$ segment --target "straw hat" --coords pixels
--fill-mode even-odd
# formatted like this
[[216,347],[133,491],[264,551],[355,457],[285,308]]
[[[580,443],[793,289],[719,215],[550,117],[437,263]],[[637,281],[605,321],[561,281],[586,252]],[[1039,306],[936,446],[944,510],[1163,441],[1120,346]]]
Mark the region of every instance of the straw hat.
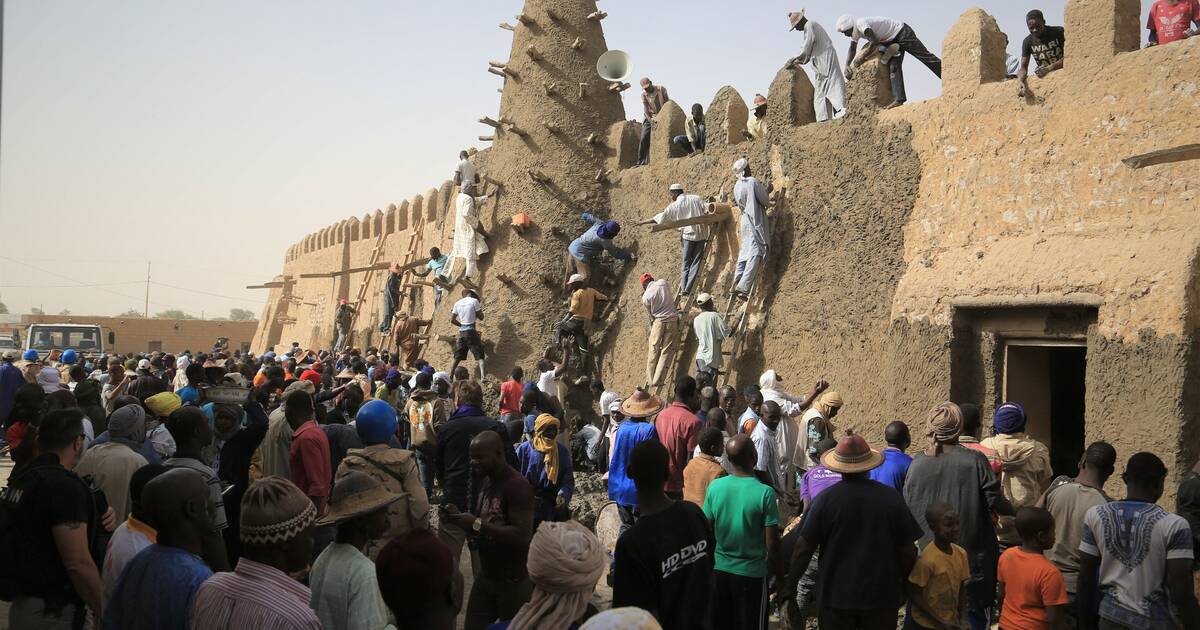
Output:
[[653,416],[661,411],[663,407],[662,400],[639,387],[634,393],[624,400],[621,404],[620,411],[628,417],[635,418],[645,418]]
[[788,13],[788,18],[791,28],[788,30],[793,30],[797,29],[800,22],[805,16],[805,9],[801,9],[800,11],[796,12],[792,12]]
[[330,497],[330,508],[326,515],[317,521],[317,525],[328,525],[348,521],[371,513],[383,508],[400,499],[403,495],[389,492],[378,479],[359,471],[351,471],[336,481]]
[[860,473],[869,471],[881,465],[884,461],[884,457],[879,451],[872,449],[863,437],[848,430],[847,435],[840,440],[837,447],[826,452],[822,457],[821,463],[827,468],[837,473]]

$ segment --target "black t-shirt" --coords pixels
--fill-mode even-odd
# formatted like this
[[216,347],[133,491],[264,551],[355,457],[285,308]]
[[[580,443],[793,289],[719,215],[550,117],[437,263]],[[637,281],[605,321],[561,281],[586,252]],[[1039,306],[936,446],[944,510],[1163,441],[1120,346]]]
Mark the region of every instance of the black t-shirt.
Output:
[[1063,27],[1045,26],[1039,35],[1029,34],[1024,40],[1022,46],[1022,57],[1032,57],[1037,63],[1037,67],[1047,67],[1063,59],[1064,53],[1065,31]]
[[29,576],[22,583],[24,595],[55,599],[60,598],[77,599],[52,534],[53,527],[69,524],[79,524],[88,528],[89,542],[94,533],[94,513],[91,492],[81,479],[63,467],[54,453],[43,453],[16,472],[17,478],[11,482],[8,497],[14,497],[14,492],[19,492],[19,535],[27,544],[24,555]]
[[[822,560],[819,565],[819,578],[821,585],[820,604],[827,607],[852,610],[896,609],[901,605],[900,587],[902,575],[897,560],[897,550],[903,545],[913,543],[921,537],[922,531],[900,493],[890,487],[868,479],[845,479],[822,492],[813,503],[801,526],[801,537],[818,546]],[[836,559],[826,563],[825,558]]]
[[[531,525],[533,516],[533,490],[527,480],[519,473],[510,467],[505,467],[503,480],[495,484],[490,477],[484,477],[481,482],[479,497],[475,513],[483,522],[501,525],[511,525],[516,514],[526,513],[525,518]],[[518,545],[503,544],[481,535],[476,540],[482,574],[493,580],[513,580],[523,578],[527,573],[526,566],[529,543]]]
[[618,540],[615,551],[613,607],[634,606],[648,611],[656,616],[663,629],[711,629],[710,606],[715,547],[715,537],[710,525],[699,507],[687,501],[676,501],[672,506],[659,513],[642,517]]

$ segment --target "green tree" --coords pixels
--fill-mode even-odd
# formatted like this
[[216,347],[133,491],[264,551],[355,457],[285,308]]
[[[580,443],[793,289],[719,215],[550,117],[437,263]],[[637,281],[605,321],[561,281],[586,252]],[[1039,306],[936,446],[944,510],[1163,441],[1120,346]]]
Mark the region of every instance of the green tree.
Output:
[[154,314],[155,318],[166,319],[172,319],[187,320],[196,319],[196,317],[178,309],[171,309]]
[[254,313],[248,309],[232,308],[229,314],[229,319],[235,321],[248,321],[256,319]]
[[58,314],[61,316],[69,316],[73,313],[68,309],[64,309]]
[[117,317],[132,318],[141,318],[145,315],[140,311],[131,308],[124,312],[117,315]]

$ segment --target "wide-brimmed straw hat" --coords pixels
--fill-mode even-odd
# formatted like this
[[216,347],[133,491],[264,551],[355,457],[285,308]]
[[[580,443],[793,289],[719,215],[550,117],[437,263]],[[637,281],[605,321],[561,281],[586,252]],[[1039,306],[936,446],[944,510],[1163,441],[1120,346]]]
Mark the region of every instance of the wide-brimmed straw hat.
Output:
[[621,404],[620,411],[628,417],[635,418],[646,418],[654,415],[660,412],[663,408],[663,403],[658,397],[651,394],[644,389],[638,388],[634,393],[624,400]]
[[328,525],[344,522],[382,509],[404,496],[387,490],[380,481],[361,471],[351,471],[336,481],[330,497],[330,506],[327,514],[317,521],[317,525]]
[[884,461],[883,455],[877,450],[872,449],[863,437],[848,431],[846,436],[839,441],[837,447],[826,452],[822,457],[821,463],[827,468],[837,473],[860,473],[869,471],[881,465]]
[[788,13],[788,18],[791,28],[788,30],[794,30],[798,28],[800,21],[804,19],[805,15],[805,9],[802,9],[796,12],[792,12]]

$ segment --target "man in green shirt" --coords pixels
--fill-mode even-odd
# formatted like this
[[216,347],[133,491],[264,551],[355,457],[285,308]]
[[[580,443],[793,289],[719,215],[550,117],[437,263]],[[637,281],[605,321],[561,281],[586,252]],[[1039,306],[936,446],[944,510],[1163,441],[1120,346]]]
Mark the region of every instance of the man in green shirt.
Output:
[[703,508],[704,514],[713,525],[716,541],[713,614],[714,627],[735,630],[753,630],[766,627],[767,611],[767,575],[775,575],[777,583],[782,583],[783,576],[778,556],[780,536],[777,498],[774,490],[757,479],[754,470],[757,458],[755,447],[748,436],[742,434],[730,439],[725,450],[733,469],[733,474],[715,480],[709,485]]

